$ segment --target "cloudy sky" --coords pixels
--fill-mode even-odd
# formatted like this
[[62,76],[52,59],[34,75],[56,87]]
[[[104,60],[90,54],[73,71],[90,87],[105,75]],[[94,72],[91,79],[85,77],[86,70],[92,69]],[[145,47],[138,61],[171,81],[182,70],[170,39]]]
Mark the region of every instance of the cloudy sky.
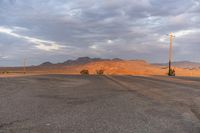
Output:
[[70,59],[74,59],[83,56],[107,58],[115,58],[115,57],[127,59],[144,59],[150,62],[167,62],[169,42],[169,38],[166,34],[173,32],[176,37],[174,39],[174,60],[187,60],[200,62],[200,0],[0,0],[0,66],[10,66],[21,65],[25,57],[29,64],[39,64],[44,61],[61,62]]

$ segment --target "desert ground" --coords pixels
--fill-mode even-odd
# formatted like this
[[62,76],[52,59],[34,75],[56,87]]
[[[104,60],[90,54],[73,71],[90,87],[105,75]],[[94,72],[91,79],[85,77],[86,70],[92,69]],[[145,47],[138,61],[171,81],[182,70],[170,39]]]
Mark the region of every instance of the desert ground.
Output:
[[[109,75],[124,75],[143,76],[158,75],[162,76],[166,76],[168,72],[168,67],[166,66],[160,66],[151,64],[143,60],[126,60],[114,61],[111,60],[107,61],[95,61],[79,65],[63,65],[57,64],[57,65],[37,66],[30,66],[25,68],[26,75],[31,75],[52,74],[58,74],[79,75],[81,70],[86,69],[87,71],[88,69],[90,74],[96,74],[97,69],[98,70],[104,70],[104,74]],[[4,68],[0,68],[0,77],[4,77],[23,76],[24,74],[24,67],[6,67]],[[184,68],[172,67],[174,68],[176,72],[176,76],[185,76],[196,77],[200,77],[200,68]]]
[[8,77],[0,78],[0,133],[78,133],[162,133],[200,133],[200,78],[194,77],[176,77],[154,76],[123,76],[73,75],[44,75],[36,76],[30,75],[26,77]]

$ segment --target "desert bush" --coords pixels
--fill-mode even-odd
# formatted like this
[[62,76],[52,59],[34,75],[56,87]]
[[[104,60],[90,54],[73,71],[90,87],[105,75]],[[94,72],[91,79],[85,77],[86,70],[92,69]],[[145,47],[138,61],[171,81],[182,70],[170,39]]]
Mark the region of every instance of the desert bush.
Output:
[[96,70],[96,74],[99,75],[103,75],[104,74],[104,70],[102,69],[98,70]]
[[175,70],[174,69],[170,69],[168,73],[169,76],[175,76]]
[[6,71],[3,71],[2,74],[8,74],[10,72]]
[[80,74],[83,75],[89,75],[89,71],[85,69],[84,69],[80,71]]

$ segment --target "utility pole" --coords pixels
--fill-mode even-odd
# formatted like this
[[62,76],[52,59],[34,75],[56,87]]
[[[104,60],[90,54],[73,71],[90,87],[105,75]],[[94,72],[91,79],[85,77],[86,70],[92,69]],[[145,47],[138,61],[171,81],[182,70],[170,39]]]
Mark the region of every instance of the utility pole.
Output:
[[172,32],[171,32],[169,36],[170,36],[170,42],[169,55],[169,70],[168,75],[170,76],[174,76],[175,73],[172,73],[172,59],[173,47],[172,42],[173,44],[173,38],[175,37]]
[[23,69],[25,75],[26,73],[26,58],[24,58],[23,67],[24,71]]

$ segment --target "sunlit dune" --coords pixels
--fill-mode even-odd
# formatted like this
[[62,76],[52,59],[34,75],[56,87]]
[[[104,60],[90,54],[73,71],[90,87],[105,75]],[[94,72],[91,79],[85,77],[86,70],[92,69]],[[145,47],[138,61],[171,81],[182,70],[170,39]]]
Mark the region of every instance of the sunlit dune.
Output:
[[156,74],[157,71],[159,76],[161,73],[160,68],[158,67],[153,66],[145,62],[145,61],[136,60],[134,61],[110,61],[94,62],[84,65],[83,67],[89,70],[90,70],[91,73],[94,74],[96,73],[96,70],[101,69],[105,70],[105,74],[124,75],[122,74],[131,75],[151,75]]

